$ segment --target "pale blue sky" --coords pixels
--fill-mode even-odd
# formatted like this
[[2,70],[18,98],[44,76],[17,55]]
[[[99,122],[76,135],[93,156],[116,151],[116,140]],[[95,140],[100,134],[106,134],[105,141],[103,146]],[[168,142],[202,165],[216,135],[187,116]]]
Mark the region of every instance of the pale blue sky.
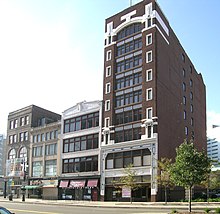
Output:
[[[61,114],[66,109],[81,101],[102,100],[103,59],[104,29],[105,19],[124,9],[129,6],[129,0],[0,0],[0,69],[1,73],[0,84],[1,97],[0,112],[0,133],[6,133],[8,112],[33,104]],[[182,45],[194,64],[198,72],[202,73],[207,89],[207,108],[210,123],[220,123],[220,99],[218,93],[220,66],[218,62],[220,58],[220,28],[219,24],[220,18],[220,0],[214,0],[210,1],[204,0],[157,0],[161,7]],[[86,77],[86,82],[82,85],[80,79]]]

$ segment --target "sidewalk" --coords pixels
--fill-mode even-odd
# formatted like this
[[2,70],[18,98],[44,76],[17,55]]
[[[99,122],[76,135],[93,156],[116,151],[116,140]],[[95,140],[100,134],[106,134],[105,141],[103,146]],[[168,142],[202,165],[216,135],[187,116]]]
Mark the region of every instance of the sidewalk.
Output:
[[[65,200],[49,200],[37,199],[25,198],[25,202],[22,202],[22,198],[13,198],[13,201],[9,201],[9,199],[7,198],[0,197],[0,202],[23,203],[27,203],[32,204],[30,203],[39,204],[45,204],[65,206],[76,206],[91,207],[89,206],[96,207],[104,207],[129,208],[156,208],[161,209],[165,208],[170,209],[187,209],[188,207],[188,203],[186,202],[169,202],[166,204],[163,202],[131,202],[133,203],[127,202],[111,202],[91,201],[85,201]],[[203,209],[207,207],[213,209],[217,207],[220,207],[220,202],[209,202],[211,203],[203,202],[193,202],[192,205],[192,209],[201,210],[205,210]]]

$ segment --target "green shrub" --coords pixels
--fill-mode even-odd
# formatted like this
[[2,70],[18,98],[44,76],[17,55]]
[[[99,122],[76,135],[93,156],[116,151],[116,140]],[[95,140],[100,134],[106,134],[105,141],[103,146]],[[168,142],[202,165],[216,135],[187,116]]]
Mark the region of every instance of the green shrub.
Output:
[[220,213],[220,208],[219,207],[215,209],[215,213]]
[[179,212],[175,209],[173,209],[172,208],[171,213],[177,213]]
[[212,209],[206,208],[204,209],[205,213],[209,213],[211,210]]

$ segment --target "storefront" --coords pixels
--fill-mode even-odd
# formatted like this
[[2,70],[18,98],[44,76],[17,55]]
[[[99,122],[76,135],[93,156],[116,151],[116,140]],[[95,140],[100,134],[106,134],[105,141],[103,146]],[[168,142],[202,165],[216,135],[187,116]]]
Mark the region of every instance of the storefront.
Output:
[[26,185],[25,187],[26,193],[29,199],[30,198],[42,198],[42,190],[43,184],[41,180],[36,180],[34,181],[30,181],[30,185]]
[[58,198],[58,180],[42,180],[43,184],[42,189],[42,199],[55,200],[59,199]]
[[98,187],[99,179],[86,179],[82,180],[61,180],[59,184],[59,199],[64,199],[69,200],[67,199],[74,200],[85,200],[98,201],[99,199],[99,189]]
[[[136,179],[139,186],[136,190],[132,190],[130,194],[132,195],[132,200],[135,201],[142,202],[146,202],[150,201],[151,195],[151,190],[150,183],[146,181],[150,179],[146,176],[137,176]],[[105,192],[106,192],[105,197],[105,201],[130,201],[130,195],[128,198],[128,194],[126,197],[126,194],[123,194],[123,189],[120,184],[117,188],[117,183],[113,182],[113,180],[117,181],[116,180],[115,178],[108,178],[106,179]]]
[[27,194],[29,198],[39,198],[53,200],[57,200],[58,198],[58,180],[54,179],[50,179],[52,180],[32,180],[30,181],[30,185],[26,185],[25,187],[26,191],[26,195]]

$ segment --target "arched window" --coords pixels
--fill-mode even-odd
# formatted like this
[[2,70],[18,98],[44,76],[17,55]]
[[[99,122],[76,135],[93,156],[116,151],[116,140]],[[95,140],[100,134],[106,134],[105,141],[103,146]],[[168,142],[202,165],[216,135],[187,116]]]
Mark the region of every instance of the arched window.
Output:
[[15,159],[16,157],[16,153],[15,149],[11,149],[9,152],[8,158],[11,159]]
[[22,147],[20,150],[19,155],[20,158],[27,157],[27,151],[26,147]]
[[126,37],[141,31],[143,29],[143,25],[140,23],[135,23],[130,25],[126,27],[125,27],[121,30],[120,31],[119,33],[118,31],[117,38],[118,40],[122,39]]

